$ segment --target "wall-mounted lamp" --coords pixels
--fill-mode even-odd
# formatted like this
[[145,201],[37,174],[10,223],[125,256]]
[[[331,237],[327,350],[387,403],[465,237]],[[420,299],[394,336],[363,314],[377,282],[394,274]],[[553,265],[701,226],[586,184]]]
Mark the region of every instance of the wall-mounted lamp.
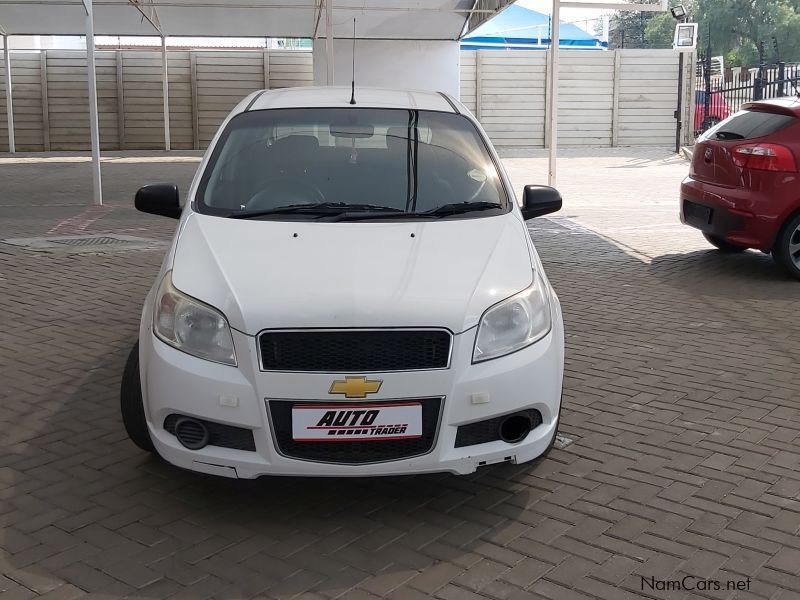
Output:
[[682,4],[671,8],[670,11],[673,17],[680,22],[683,22],[687,17],[687,12],[684,6]]

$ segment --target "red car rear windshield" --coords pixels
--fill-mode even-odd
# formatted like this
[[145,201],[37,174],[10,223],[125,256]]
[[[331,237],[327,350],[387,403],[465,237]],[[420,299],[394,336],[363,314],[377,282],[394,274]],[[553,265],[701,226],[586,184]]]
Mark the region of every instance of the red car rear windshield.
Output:
[[709,140],[745,140],[759,138],[776,132],[798,121],[794,116],[764,111],[748,110],[743,110],[731,116],[706,132],[698,141]]

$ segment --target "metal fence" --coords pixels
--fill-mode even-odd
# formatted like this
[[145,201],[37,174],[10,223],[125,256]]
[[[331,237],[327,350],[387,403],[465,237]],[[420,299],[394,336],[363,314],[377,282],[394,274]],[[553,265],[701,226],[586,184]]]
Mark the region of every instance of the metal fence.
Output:
[[696,110],[695,133],[698,134],[708,129],[731,114],[740,110],[745,103],[765,99],[790,96],[798,96],[800,92],[800,65],[781,63],[769,66],[765,65],[755,68],[726,69],[722,72],[715,72],[711,63],[710,57],[701,57],[698,63],[698,75],[695,96]]

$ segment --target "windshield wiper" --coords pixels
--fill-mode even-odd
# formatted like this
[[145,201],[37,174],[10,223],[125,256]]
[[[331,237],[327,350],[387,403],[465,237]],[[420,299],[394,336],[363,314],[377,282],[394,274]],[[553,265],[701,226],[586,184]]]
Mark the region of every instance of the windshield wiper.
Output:
[[482,201],[477,202],[467,202],[446,204],[420,214],[426,215],[439,216],[452,215],[470,212],[502,208],[502,204]]
[[246,219],[272,215],[285,214],[335,215],[351,210],[394,213],[398,212],[403,213],[402,209],[377,205],[365,204],[354,204],[339,202],[321,202],[310,204],[301,204],[282,206],[269,209],[235,212],[228,215],[229,218],[242,219]]
[[465,202],[459,203],[446,204],[431,210],[422,212],[409,212],[403,211],[382,213],[370,212],[353,212],[345,211],[331,217],[327,222],[371,220],[407,219],[411,220],[418,219],[434,219],[442,217],[471,212],[502,208],[502,204],[487,202]]
[[416,213],[399,210],[397,211],[354,211],[356,212],[345,211],[334,215],[325,222],[343,222],[367,220],[413,219],[422,218],[434,219],[432,218],[438,218],[438,215],[423,213]]

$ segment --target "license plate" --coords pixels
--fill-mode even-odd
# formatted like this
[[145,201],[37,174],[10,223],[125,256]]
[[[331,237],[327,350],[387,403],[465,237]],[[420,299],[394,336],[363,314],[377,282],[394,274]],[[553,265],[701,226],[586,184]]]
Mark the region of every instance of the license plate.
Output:
[[712,215],[712,208],[689,201],[685,201],[684,206],[684,213],[685,217],[688,222],[702,225],[706,225],[710,224]]
[[422,436],[422,405],[417,402],[391,404],[373,404],[295,405],[292,409],[292,431],[294,441],[323,442],[384,440],[418,438]]

